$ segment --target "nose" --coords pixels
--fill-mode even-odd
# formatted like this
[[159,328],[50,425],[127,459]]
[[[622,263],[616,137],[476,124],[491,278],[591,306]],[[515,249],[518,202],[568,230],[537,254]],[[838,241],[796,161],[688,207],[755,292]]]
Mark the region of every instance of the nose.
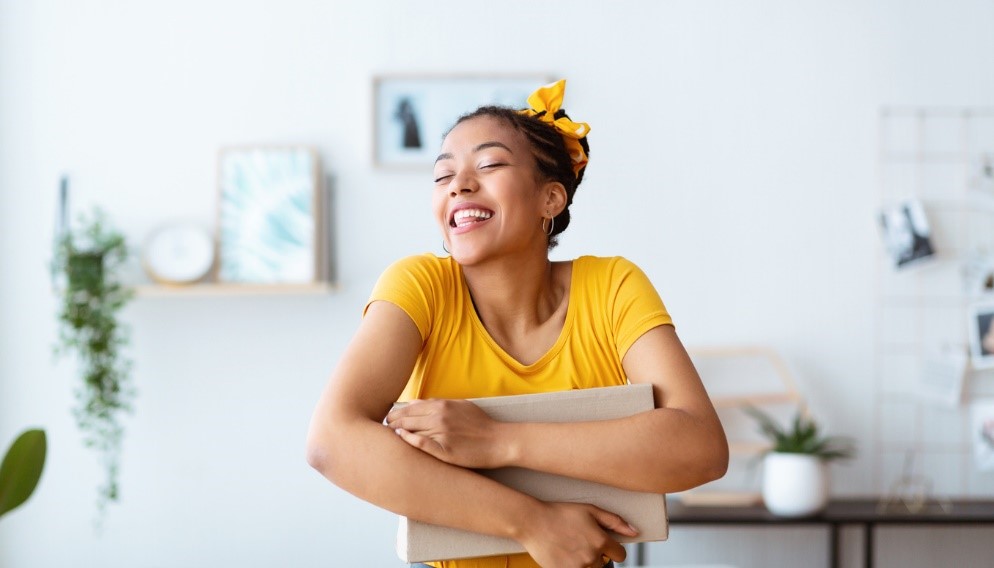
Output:
[[450,185],[450,196],[455,197],[461,194],[469,194],[474,193],[479,189],[475,177],[468,173],[460,173],[455,176]]

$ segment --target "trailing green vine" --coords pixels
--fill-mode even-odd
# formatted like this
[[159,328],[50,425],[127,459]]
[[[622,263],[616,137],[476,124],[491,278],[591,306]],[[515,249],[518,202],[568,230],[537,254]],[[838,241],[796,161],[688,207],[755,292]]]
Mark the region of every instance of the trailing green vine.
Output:
[[98,518],[102,518],[107,504],[119,498],[119,468],[124,430],[121,420],[122,412],[130,411],[135,392],[130,381],[131,361],[121,353],[129,341],[129,332],[118,320],[118,314],[134,294],[118,280],[119,267],[128,259],[128,249],[123,235],[109,227],[105,215],[96,210],[91,218],[81,217],[79,229],[65,231],[57,242],[54,259],[55,272],[60,275],[61,304],[58,315],[59,335],[56,347],[57,355],[73,351],[78,358],[82,382],[75,391],[76,403],[73,413],[86,445],[97,452],[106,477],[98,489]]

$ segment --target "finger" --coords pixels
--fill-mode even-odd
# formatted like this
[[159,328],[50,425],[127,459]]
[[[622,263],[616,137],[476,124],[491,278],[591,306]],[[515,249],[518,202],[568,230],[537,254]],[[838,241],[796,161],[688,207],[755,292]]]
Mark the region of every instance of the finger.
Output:
[[393,409],[387,414],[386,418],[387,422],[394,419],[408,415],[421,413],[422,408],[419,408],[431,399],[426,400],[416,399],[406,403],[401,406]]
[[437,457],[442,448],[435,442],[429,438],[403,429],[395,429],[395,433],[403,440],[410,445],[431,455]]
[[404,429],[400,428],[397,428],[393,430],[401,439],[410,445],[420,449],[426,444],[427,438]]
[[[591,505],[591,511],[594,518],[601,527],[621,535],[633,537],[638,534],[638,530],[618,515]],[[602,550],[602,552],[612,560],[620,562],[625,560],[627,553],[623,546],[614,539],[609,537]]]
[[427,400],[422,400],[414,401],[402,407],[389,412],[385,419],[386,424],[390,425],[391,423],[404,417],[421,416],[432,416],[438,413],[437,409],[438,405],[432,398]]
[[431,416],[404,416],[391,420],[387,420],[387,426],[394,429],[401,429],[413,432],[424,432],[432,429],[434,420]]
[[593,516],[600,526],[621,535],[632,537],[636,537],[639,533],[638,529],[626,522],[623,518],[616,514],[594,507],[592,510]]
[[619,543],[613,539],[609,539],[602,551],[603,555],[616,562],[622,562],[626,559],[627,553],[626,549]]

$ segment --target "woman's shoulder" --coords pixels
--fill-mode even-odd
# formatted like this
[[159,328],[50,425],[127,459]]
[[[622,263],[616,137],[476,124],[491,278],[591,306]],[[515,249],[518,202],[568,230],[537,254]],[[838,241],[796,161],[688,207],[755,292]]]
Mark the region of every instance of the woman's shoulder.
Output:
[[612,296],[622,290],[628,290],[634,294],[653,287],[647,275],[636,263],[623,256],[602,257],[598,256],[582,256],[575,259],[573,263],[574,276],[573,281],[578,285],[578,290],[585,289],[595,294],[604,293]]
[[378,289],[399,287],[406,288],[414,287],[425,291],[435,289],[447,289],[457,284],[459,280],[459,265],[450,257],[438,257],[429,253],[409,256],[397,260],[390,264],[380,275],[377,286]]
[[635,263],[623,256],[581,256],[573,260],[574,270],[579,270],[581,274],[598,275],[612,275],[634,271],[642,271]]
[[384,274],[407,274],[434,277],[440,277],[458,272],[458,264],[450,257],[439,257],[430,253],[424,253],[401,258],[393,262],[384,270]]

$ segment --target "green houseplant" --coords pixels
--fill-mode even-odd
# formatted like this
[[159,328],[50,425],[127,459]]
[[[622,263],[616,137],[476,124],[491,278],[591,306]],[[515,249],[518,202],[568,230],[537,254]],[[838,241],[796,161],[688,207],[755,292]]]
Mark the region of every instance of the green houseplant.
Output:
[[44,430],[38,429],[30,429],[21,433],[12,444],[6,453],[0,466],[0,517],[21,505],[31,496],[41,476],[45,461],[47,448],[47,440]]
[[771,441],[771,449],[763,456],[763,473],[762,494],[765,505],[774,514],[787,517],[800,517],[816,513],[826,506],[829,495],[829,474],[827,466],[830,461],[851,458],[855,452],[853,441],[849,438],[823,435],[814,420],[801,411],[796,413],[789,427],[783,427],[770,415],[754,407],[745,407],[745,412],[758,421],[760,432]]
[[61,303],[58,315],[59,335],[56,347],[57,353],[74,352],[80,364],[81,383],[75,392],[77,404],[73,411],[78,426],[82,432],[85,445],[98,453],[106,478],[98,490],[98,511],[102,514],[108,502],[117,500],[119,496],[118,474],[124,429],[121,420],[122,413],[130,410],[134,394],[130,376],[131,362],[121,352],[129,340],[128,333],[119,320],[119,313],[134,294],[119,281],[119,269],[129,256],[124,236],[109,226],[104,214],[98,210],[90,218],[82,217],[78,228],[65,231],[56,244],[53,271],[61,276]]
[[850,458],[854,456],[854,446],[851,439],[843,437],[830,437],[822,435],[817,425],[811,417],[799,410],[795,415],[789,428],[784,428],[770,415],[754,407],[745,407],[744,411],[759,422],[760,431],[772,444],[771,452],[812,455],[826,461]]

